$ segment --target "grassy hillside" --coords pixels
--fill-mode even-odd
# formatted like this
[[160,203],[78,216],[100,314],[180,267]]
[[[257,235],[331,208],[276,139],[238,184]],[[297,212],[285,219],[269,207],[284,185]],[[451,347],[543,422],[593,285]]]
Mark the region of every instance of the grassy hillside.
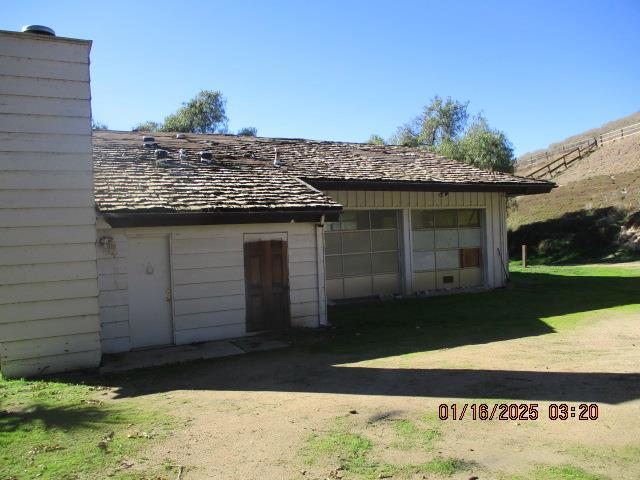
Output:
[[[549,194],[519,197],[511,201],[508,220],[511,244],[517,246],[524,242],[531,246],[533,253],[546,259],[567,260],[585,257],[592,259],[612,255],[629,254],[628,248],[620,253],[619,236],[630,228],[637,228],[637,220],[630,221],[629,215],[640,210],[640,134],[606,144],[553,179],[558,186]],[[569,138],[562,143],[581,139],[631,123],[640,121],[640,112],[593,130]],[[520,172],[531,170],[531,165],[521,167]]]

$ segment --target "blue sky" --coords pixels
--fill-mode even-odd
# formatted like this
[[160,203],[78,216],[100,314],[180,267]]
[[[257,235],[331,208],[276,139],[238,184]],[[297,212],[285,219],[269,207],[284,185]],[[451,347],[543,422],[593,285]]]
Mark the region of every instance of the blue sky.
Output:
[[19,30],[23,24],[36,23],[52,26],[60,36],[93,39],[91,74],[94,118],[114,129],[128,129],[141,120],[161,120],[202,89],[219,89],[226,96],[230,130],[255,125],[260,135],[355,141],[365,141],[373,133],[389,137],[399,125],[415,116],[434,94],[469,101],[471,112],[483,111],[492,126],[506,132],[519,154],[640,110],[640,2],[636,0],[600,2],[584,1],[525,2],[521,1],[323,1],[313,2],[191,1],[173,2],[117,1],[85,2],[3,0],[0,29]]

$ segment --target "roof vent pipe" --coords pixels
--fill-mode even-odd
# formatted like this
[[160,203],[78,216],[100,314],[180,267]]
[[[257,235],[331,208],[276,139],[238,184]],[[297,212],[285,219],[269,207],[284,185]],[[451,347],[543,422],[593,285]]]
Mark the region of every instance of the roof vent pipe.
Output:
[[47,26],[39,25],[27,25],[22,27],[21,31],[24,33],[28,33],[41,35],[48,36],[56,36],[55,31]]
[[274,147],[274,153],[275,155],[273,165],[277,167],[279,167],[283,165],[283,163],[280,159],[279,157],[279,153],[277,147]]
[[211,151],[200,151],[198,153],[202,161],[210,161],[213,159],[213,155]]

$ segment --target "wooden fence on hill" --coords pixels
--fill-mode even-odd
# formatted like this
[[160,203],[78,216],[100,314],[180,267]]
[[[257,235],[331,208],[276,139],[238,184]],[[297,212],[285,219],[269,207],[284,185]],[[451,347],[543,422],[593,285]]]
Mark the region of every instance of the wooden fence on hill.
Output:
[[541,179],[548,178],[552,178],[568,169],[571,165],[585,157],[598,148],[610,142],[634,135],[640,133],[640,123],[636,123],[582,140],[561,145],[561,146],[534,157],[530,157],[526,159],[526,164],[533,164],[541,160],[547,160],[542,166],[524,175],[528,177]]

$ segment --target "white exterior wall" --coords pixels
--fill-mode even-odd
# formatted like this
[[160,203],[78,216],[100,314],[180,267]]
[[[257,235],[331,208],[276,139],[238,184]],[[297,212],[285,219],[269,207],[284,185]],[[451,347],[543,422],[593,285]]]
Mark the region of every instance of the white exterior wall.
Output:
[[10,377],[33,375],[97,366],[100,360],[100,351],[97,288],[90,110],[89,63],[90,42],[9,32],[0,32],[0,366],[3,375]]
[[448,192],[446,195],[440,192],[363,191],[325,191],[325,193],[338,202],[346,209],[395,209],[402,210],[402,218],[403,240],[401,244],[403,257],[402,262],[405,292],[413,292],[412,282],[413,270],[412,259],[410,213],[412,209],[478,208],[484,211],[483,225],[485,230],[484,247],[484,281],[487,288],[503,287],[506,283],[505,268],[508,272],[506,212],[506,195],[501,192]]
[[324,259],[316,253],[323,251],[321,227],[310,223],[264,224],[179,227],[121,228],[111,229],[103,222],[99,222],[98,239],[104,236],[114,238],[114,248],[97,247],[103,353],[116,353],[130,350],[129,331],[129,301],[127,271],[127,236],[144,235],[169,235],[173,310],[174,342],[180,344],[244,336],[246,332],[244,265],[244,242],[272,239],[282,239],[288,242],[288,253],[291,309],[291,322],[293,326],[317,327],[326,321],[326,300],[324,290],[324,275],[317,275],[324,267]]

